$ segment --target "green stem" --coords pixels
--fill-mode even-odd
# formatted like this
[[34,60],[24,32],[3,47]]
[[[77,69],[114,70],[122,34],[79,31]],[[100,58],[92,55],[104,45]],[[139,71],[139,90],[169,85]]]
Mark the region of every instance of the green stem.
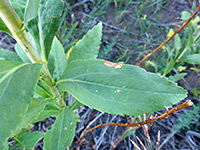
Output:
[[25,150],[29,150],[28,149],[15,135],[14,138]]
[[189,48],[190,47],[186,47],[182,52],[177,59],[176,58],[175,64],[179,62],[179,61],[188,50]]
[[194,43],[197,41],[200,36],[200,32],[198,32],[198,33],[194,38]]
[[41,74],[44,81],[48,84],[51,91],[54,96],[54,98],[57,98],[58,102],[58,103],[61,107],[65,107],[65,104],[59,93],[58,89],[55,87],[53,78],[52,77],[50,73],[46,64],[46,63],[43,62],[40,56],[34,46],[33,46],[26,30],[23,30],[23,24],[18,17],[14,10],[10,4],[8,0],[0,0],[0,16],[11,32],[16,41],[17,41],[32,63],[37,63],[42,64]]
[[31,62],[36,63],[41,63],[41,59],[39,55],[33,46],[29,39],[28,35],[25,30],[22,30],[23,26],[23,24],[18,17],[10,4],[8,0],[0,0],[0,16],[11,32],[16,41],[17,41],[24,51],[31,61]]

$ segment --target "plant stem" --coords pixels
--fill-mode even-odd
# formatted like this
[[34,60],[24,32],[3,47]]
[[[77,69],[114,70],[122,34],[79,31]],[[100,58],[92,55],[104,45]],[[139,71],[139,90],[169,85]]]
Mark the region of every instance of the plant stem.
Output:
[[18,17],[16,13],[10,4],[8,0],[0,0],[0,16],[11,32],[16,41],[17,41],[32,63],[37,63],[42,64],[41,72],[42,78],[49,86],[50,89],[55,98],[58,100],[58,104],[62,107],[65,107],[65,104],[59,93],[58,89],[55,87],[53,78],[52,77],[49,71],[47,66],[42,60],[40,56],[34,46],[33,46],[26,30],[23,30],[23,24]]
[[23,26],[23,24],[20,20],[10,4],[8,0],[0,0],[0,16],[11,32],[16,41],[17,41],[24,51],[31,61],[31,62],[36,63],[40,63],[41,65],[41,59],[39,55],[31,43],[29,38],[25,30],[22,30]]
[[28,149],[15,135],[14,138],[25,150],[29,150]]
[[176,64],[178,61],[179,63],[179,61],[186,52],[188,51],[189,47],[186,47],[176,60],[174,64]]

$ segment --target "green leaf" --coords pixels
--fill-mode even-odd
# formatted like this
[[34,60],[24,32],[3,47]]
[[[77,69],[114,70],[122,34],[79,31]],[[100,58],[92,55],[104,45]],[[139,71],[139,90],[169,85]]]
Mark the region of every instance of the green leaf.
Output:
[[11,71],[15,70],[18,66],[22,64],[21,62],[17,62],[7,61],[6,60],[4,61],[0,60],[0,67],[1,65],[0,70],[0,78],[1,78],[5,75],[10,71]]
[[174,38],[174,46],[177,51],[179,51],[180,50],[182,46],[180,37],[177,33]]
[[74,98],[73,103],[68,107],[72,110],[75,110],[81,107],[82,106],[84,105],[77,100],[75,99]]
[[47,104],[49,100],[49,99],[40,98],[36,99],[34,98],[29,106],[29,107],[24,118],[21,126],[25,128],[27,128],[28,125],[33,122],[33,120],[37,119],[42,112],[43,112],[45,107]]
[[11,37],[12,35],[10,31],[5,24],[1,18],[0,19],[0,30],[10,35]]
[[78,22],[76,22],[70,29],[66,36],[65,37],[66,32],[67,31],[62,29],[63,33],[62,34],[62,39],[66,40],[70,40],[69,39],[72,35],[72,34],[76,28],[78,24]]
[[181,60],[181,61],[191,64],[200,64],[200,54],[190,54],[192,55],[188,55],[182,59]]
[[49,93],[44,89],[40,86],[38,85],[37,84],[35,91],[35,93],[39,95],[40,98],[40,96],[44,98],[51,97]]
[[200,90],[198,88],[195,88],[191,89],[191,93],[196,97],[199,97],[200,95]]
[[60,77],[63,73],[66,66],[67,61],[66,58],[65,54],[64,49],[61,44],[55,36],[54,38],[51,49],[48,61],[48,64],[47,64],[51,74],[52,74],[53,77],[59,79]]
[[44,149],[47,150],[65,150],[63,149],[70,145],[74,137],[75,133],[76,124],[76,120],[75,115],[72,110],[66,107],[60,112],[60,113],[57,117],[57,118],[54,124],[50,130],[48,131],[47,132],[44,137]]
[[97,56],[99,48],[101,42],[102,32],[102,24],[101,22],[93,28],[85,35],[84,36],[81,40],[79,40],[73,48],[70,54],[68,62],[70,62],[74,60],[87,59],[95,59]]
[[39,14],[38,12],[39,18],[39,24],[40,38],[40,42],[42,49],[42,56],[45,57],[45,60],[48,60],[48,56],[50,52],[51,47],[54,36],[57,31],[59,27],[59,21],[61,14],[63,10],[63,2],[60,0],[41,0],[40,3]]
[[186,46],[184,47],[188,48],[192,46],[193,42],[193,31],[190,27],[190,30],[188,31],[190,31],[187,39]]
[[188,74],[186,73],[178,73],[180,74],[176,74],[172,76],[169,76],[169,79],[175,82],[179,81],[180,80],[185,76]]
[[137,128],[138,127],[131,127],[133,128],[129,129],[123,137],[122,140],[126,139],[128,136],[129,138],[129,136],[134,134]]
[[57,86],[60,91],[65,91],[69,92],[73,96],[82,103],[92,108],[97,109],[103,112],[114,114],[124,115],[124,114],[137,116],[146,113],[151,113],[154,111],[162,109],[165,106],[170,106],[185,98],[187,92],[180,87],[165,78],[155,74],[147,72],[143,69],[136,66],[130,65],[114,64],[101,60],[80,60],[78,61],[74,61],[68,65],[60,81],[58,81]]
[[26,3],[26,5],[24,15],[24,25],[27,26],[28,22],[37,16],[38,11],[40,2],[40,0],[27,0]]
[[8,141],[6,141],[4,147],[3,146],[2,150],[9,150],[9,146]]
[[[30,149],[35,147],[35,146],[44,135],[44,132],[34,132],[30,133],[32,132],[26,132],[23,128],[22,132],[21,132],[16,136],[18,140],[20,140],[23,145],[26,146],[27,149]],[[12,148],[14,149],[18,148],[19,149],[23,149],[22,145],[16,141],[15,144],[16,145]]]
[[19,58],[20,57],[16,55],[16,53],[6,50],[2,49],[0,49],[0,60],[4,60],[17,61],[21,62],[23,61]]
[[[41,66],[42,65],[36,64],[19,64],[19,62],[4,61],[0,61],[0,74],[3,75],[0,79],[0,130],[0,148],[9,136],[10,137],[11,137],[18,133],[20,129],[21,124],[28,108],[31,102],[34,91],[34,88],[38,79]],[[12,66],[15,68],[10,68],[10,66]],[[10,69],[9,71],[7,70]]]
[[186,11],[182,11],[181,15],[181,19],[184,21],[190,18],[191,14],[190,13]]
[[34,46],[39,54],[41,54],[40,39],[39,33],[38,22],[38,17],[37,17],[33,19],[29,22],[27,27],[28,31],[30,34],[31,35],[30,38]]
[[44,98],[49,97],[53,97],[53,96],[49,87],[46,82],[40,80],[38,83],[38,85],[36,87],[36,93]]
[[167,64],[164,71],[163,76],[166,76],[170,71],[171,73],[171,71],[173,68],[175,64],[174,59],[172,57],[171,59]]
[[34,122],[38,122],[43,120],[49,117],[53,116],[57,116],[60,112],[61,109],[58,105],[56,101],[56,99],[51,99],[48,103],[45,108],[40,114],[37,119],[34,120]]
[[23,62],[31,63],[31,62],[26,54],[17,42],[15,45],[15,48],[16,52]]
[[35,123],[43,120],[52,116],[56,116],[60,113],[59,112],[58,110],[44,110],[39,116],[37,119],[35,119],[33,123]]
[[10,3],[13,8],[18,16],[23,23],[24,20],[24,11],[26,3],[26,0],[9,0]]

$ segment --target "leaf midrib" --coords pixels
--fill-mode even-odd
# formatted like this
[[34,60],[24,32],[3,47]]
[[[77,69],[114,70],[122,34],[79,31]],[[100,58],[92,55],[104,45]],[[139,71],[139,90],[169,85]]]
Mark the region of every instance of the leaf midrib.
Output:
[[61,149],[60,148],[60,143],[62,139],[61,138],[62,130],[63,126],[64,114],[65,114],[63,109],[61,120],[59,132],[59,138],[58,139],[57,150]]
[[22,64],[17,66],[13,68],[9,71],[0,79],[0,83],[10,75],[14,72],[21,67],[26,66],[24,65],[28,65],[28,63],[24,63],[26,64]]
[[162,94],[175,95],[173,94],[180,95],[184,95],[179,93],[175,93],[169,92],[170,93],[166,92],[160,92],[152,91],[140,90],[127,88],[125,87],[126,88],[120,87],[109,85],[103,84],[92,82],[79,80],[73,79],[62,79],[64,80],[60,80],[57,84],[57,85],[63,82],[76,82],[88,84],[92,85],[96,85],[109,88],[117,89],[121,90],[125,90],[135,92],[142,92],[154,94]]

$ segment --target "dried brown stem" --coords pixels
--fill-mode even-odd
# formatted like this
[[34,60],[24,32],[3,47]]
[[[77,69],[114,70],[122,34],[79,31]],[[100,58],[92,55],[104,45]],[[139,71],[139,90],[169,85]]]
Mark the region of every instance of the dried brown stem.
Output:
[[132,145],[133,144],[136,149],[137,150],[142,150],[138,147],[140,146],[137,146],[137,144],[135,142],[131,140]]
[[140,66],[142,62],[143,63],[145,61],[151,56],[158,51],[165,45],[178,33],[193,19],[191,18],[195,18],[194,17],[198,12],[200,9],[200,4],[195,11],[191,16],[178,30],[171,36],[160,45],[154,50],[143,58],[140,62],[136,64],[136,66]]
[[128,124],[112,123],[104,124],[100,124],[86,131],[81,137],[76,147],[74,148],[77,149],[78,145],[85,135],[94,130],[95,129],[102,127],[109,126],[117,126],[130,127],[141,126],[146,124],[150,124],[154,122],[162,119],[165,118],[170,115],[178,111],[179,110],[193,105],[193,102],[190,100],[188,100],[182,104],[175,107],[170,110],[167,111],[159,116],[152,119],[150,119],[146,121],[141,122],[132,124]]
[[139,137],[136,136],[137,139],[141,145],[144,150],[148,150],[146,148],[142,142],[139,138]]
[[156,146],[156,150],[159,150],[160,140],[160,131],[159,129],[158,134]]

